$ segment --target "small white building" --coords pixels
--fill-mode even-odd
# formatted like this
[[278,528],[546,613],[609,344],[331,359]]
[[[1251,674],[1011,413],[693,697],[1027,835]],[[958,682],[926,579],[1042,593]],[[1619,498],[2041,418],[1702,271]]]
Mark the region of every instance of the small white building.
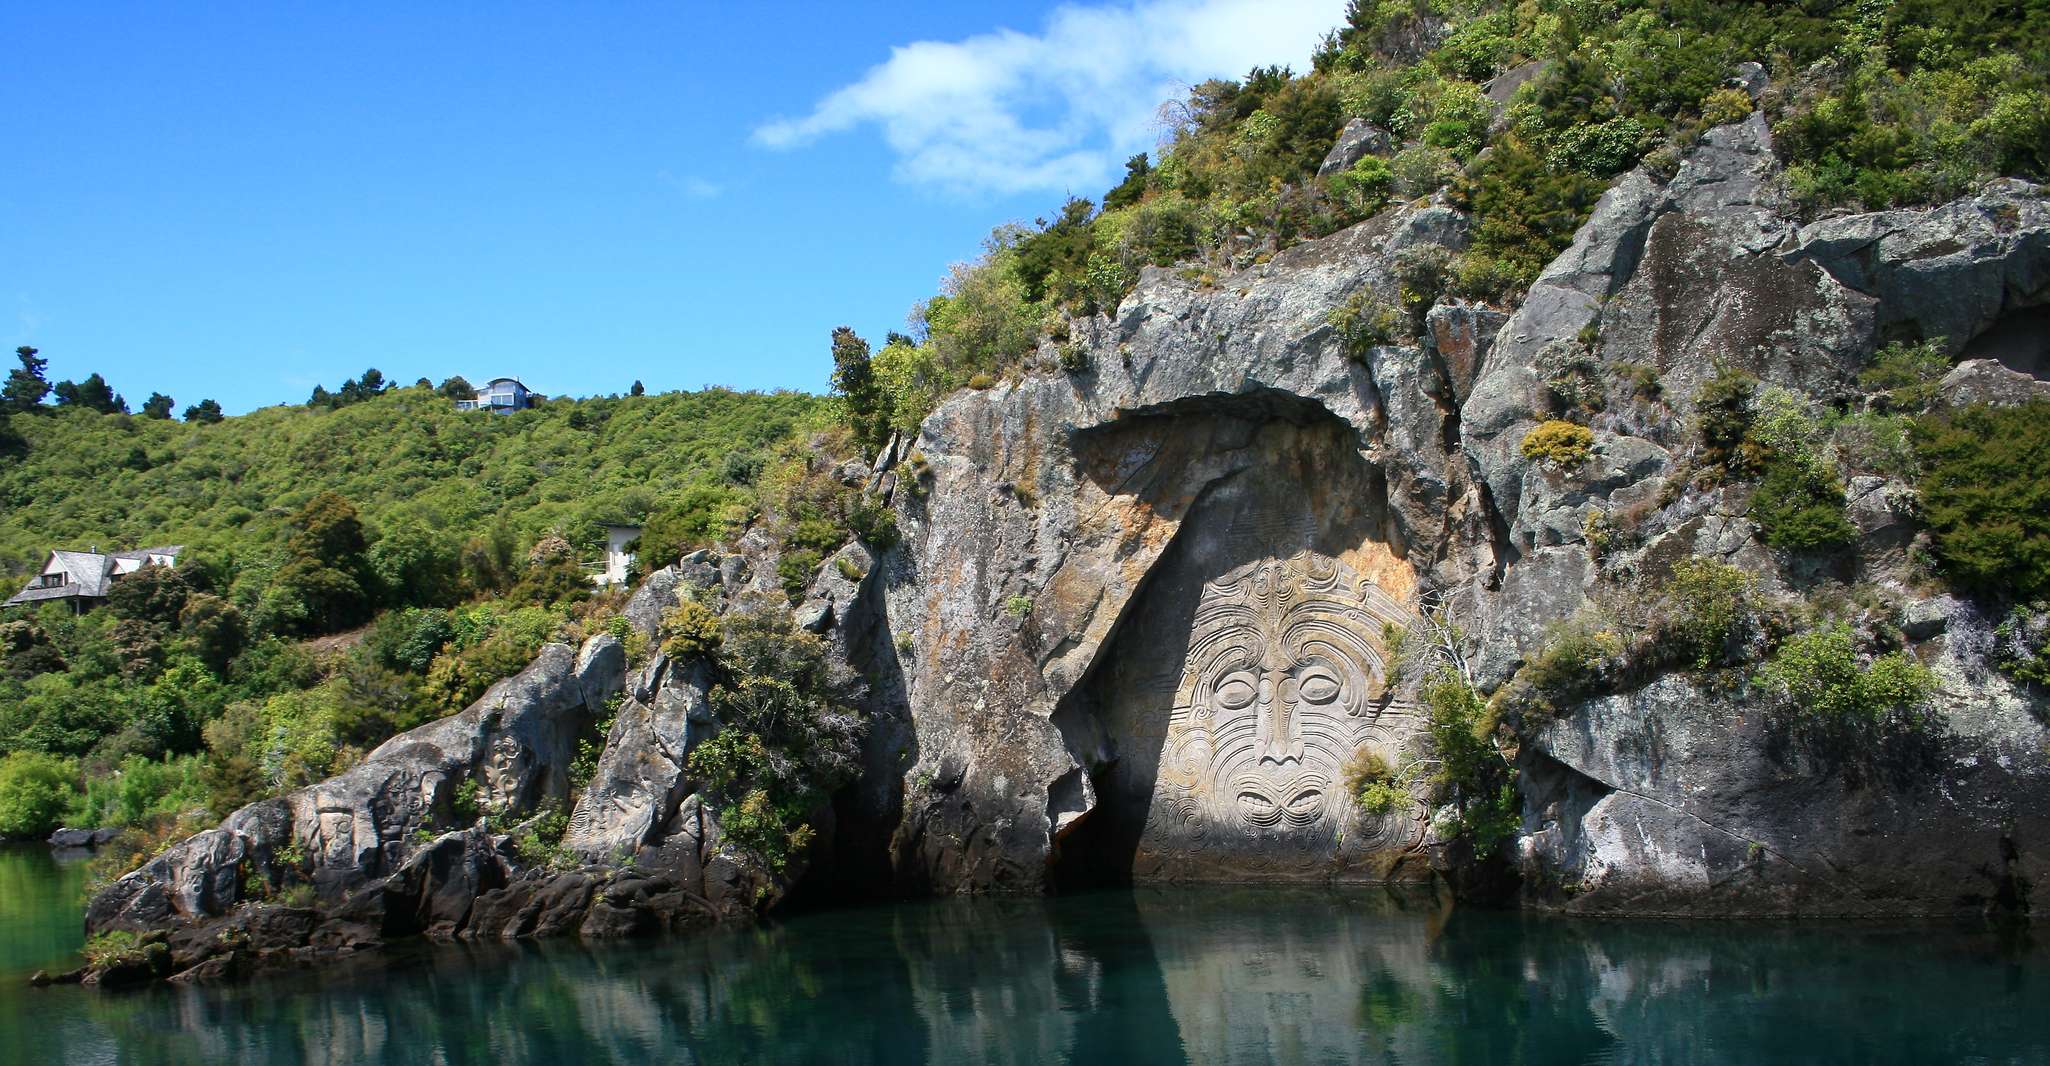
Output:
[[593,584],[601,588],[624,584],[635,556],[631,549],[641,536],[641,527],[625,525],[606,525],[606,551],[602,562],[592,575]]

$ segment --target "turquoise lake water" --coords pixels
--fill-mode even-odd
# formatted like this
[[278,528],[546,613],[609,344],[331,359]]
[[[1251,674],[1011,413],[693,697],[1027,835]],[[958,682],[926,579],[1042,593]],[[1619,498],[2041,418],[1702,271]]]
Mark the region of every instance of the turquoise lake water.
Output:
[[418,946],[345,967],[228,986],[106,994],[78,988],[28,989],[25,975],[76,950],[80,866],[56,863],[40,848],[0,850],[0,1063],[977,1063],[1926,1063],[2050,1063],[2050,949],[2026,933],[1954,924],[1592,922],[1433,906],[1376,892],[1197,889],[1096,893],[1047,899],[929,901],[804,914],[763,928],[615,945]]

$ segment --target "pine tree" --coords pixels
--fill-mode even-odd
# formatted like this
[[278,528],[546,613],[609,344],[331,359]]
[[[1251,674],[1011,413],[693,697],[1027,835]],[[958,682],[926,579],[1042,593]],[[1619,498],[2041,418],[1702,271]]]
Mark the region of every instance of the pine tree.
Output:
[[209,398],[185,409],[182,417],[189,423],[213,424],[223,420],[223,412],[217,401]]
[[632,385],[629,391],[629,396],[638,397],[644,396],[646,391],[643,383],[639,380],[635,380]]
[[834,365],[832,384],[835,391],[846,399],[849,421],[857,442],[865,452],[872,453],[881,444],[887,430],[887,420],[881,409],[882,394],[873,374],[869,345],[849,327],[842,326],[833,329],[831,346]]
[[141,411],[144,417],[160,420],[169,420],[175,403],[173,398],[159,392],[152,392],[149,398],[143,405]]
[[21,367],[8,373],[4,387],[0,387],[0,405],[11,411],[26,412],[38,409],[51,390],[51,386],[46,376],[47,360],[38,358],[38,349],[23,345],[15,350]]
[[81,382],[61,381],[52,388],[58,405],[82,407],[102,414],[127,413],[126,400],[114,392],[99,373],[94,372]]

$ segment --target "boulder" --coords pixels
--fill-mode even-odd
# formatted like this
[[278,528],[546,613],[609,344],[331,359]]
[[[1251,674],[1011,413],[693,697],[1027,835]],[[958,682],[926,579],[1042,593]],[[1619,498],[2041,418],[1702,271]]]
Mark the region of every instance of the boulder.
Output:
[[1361,159],[1370,156],[1386,156],[1391,152],[1392,144],[1388,131],[1355,117],[1344,126],[1334,144],[1320,164],[1316,176],[1323,178],[1348,170]]

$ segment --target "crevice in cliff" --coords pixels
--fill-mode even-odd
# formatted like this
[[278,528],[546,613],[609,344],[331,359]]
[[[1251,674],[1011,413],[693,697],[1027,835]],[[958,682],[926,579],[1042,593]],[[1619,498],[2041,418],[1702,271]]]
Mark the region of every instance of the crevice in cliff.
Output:
[[2007,310],[1991,325],[1972,338],[1964,347],[1959,360],[1993,359],[2010,370],[2044,381],[2050,381],[2050,304]]

